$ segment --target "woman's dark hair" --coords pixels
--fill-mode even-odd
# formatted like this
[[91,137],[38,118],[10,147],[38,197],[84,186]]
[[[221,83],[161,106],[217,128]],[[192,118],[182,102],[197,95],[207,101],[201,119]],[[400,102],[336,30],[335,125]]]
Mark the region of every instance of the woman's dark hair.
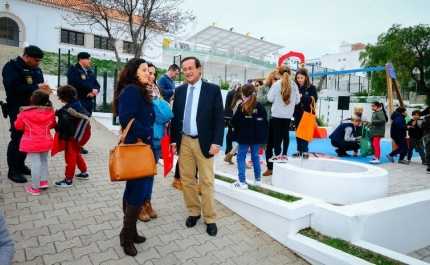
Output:
[[30,99],[30,105],[52,107],[52,103],[49,99],[49,94],[43,90],[41,89],[36,89],[32,94],[32,95]]
[[309,74],[307,69],[302,67],[297,70],[295,77],[295,84],[296,82],[297,86],[300,86],[297,80],[297,75],[300,75],[298,74],[305,76],[305,81],[304,86],[307,88],[309,88],[312,84],[310,80]]
[[73,102],[77,100],[77,93],[76,89],[72,86],[68,85],[63,85],[57,89],[57,94],[58,98],[68,103],[69,103]]
[[235,109],[233,108],[235,107],[238,100],[242,99],[242,87],[237,87],[236,90],[234,97],[232,101],[232,103],[230,107],[231,109]]
[[256,90],[254,85],[250,84],[244,84],[246,85],[242,86],[242,95],[246,97],[248,97],[248,99],[242,103],[241,108],[242,106],[242,113],[247,116],[252,116],[252,115],[257,104]]
[[114,95],[114,99],[112,103],[112,109],[114,117],[119,115],[118,101],[120,94],[125,87],[132,84],[137,87],[140,92],[145,99],[147,103],[152,105],[152,99],[151,101],[150,91],[146,87],[147,85],[140,82],[137,76],[137,71],[141,64],[147,62],[143,59],[139,58],[134,58],[129,60],[121,71],[118,75],[118,81],[115,87]]

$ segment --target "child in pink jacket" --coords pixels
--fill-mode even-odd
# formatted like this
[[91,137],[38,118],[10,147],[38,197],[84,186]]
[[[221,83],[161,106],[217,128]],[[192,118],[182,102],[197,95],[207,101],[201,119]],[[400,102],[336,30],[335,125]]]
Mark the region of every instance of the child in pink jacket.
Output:
[[20,112],[14,125],[17,130],[21,130],[25,131],[21,140],[19,150],[23,152],[27,152],[31,162],[31,171],[32,185],[28,186],[26,190],[29,193],[33,195],[40,195],[40,188],[48,188],[48,183],[47,179],[48,175],[48,166],[47,159],[48,153],[53,147],[53,138],[50,132],[50,130],[56,126],[56,121],[51,101],[49,99],[49,94],[40,89],[34,91],[30,99],[30,106],[21,107]]

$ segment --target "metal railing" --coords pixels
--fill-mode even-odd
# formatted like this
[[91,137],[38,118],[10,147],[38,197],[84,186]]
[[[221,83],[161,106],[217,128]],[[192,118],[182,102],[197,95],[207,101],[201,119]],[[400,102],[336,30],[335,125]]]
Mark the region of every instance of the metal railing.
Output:
[[207,55],[239,61],[248,63],[263,67],[270,69],[274,69],[277,65],[258,59],[248,56],[240,54],[233,53],[225,51],[215,50],[208,48],[196,46],[192,47],[182,47],[179,45],[170,45],[165,47],[164,45],[163,50],[167,51],[180,52],[193,53],[197,55]]

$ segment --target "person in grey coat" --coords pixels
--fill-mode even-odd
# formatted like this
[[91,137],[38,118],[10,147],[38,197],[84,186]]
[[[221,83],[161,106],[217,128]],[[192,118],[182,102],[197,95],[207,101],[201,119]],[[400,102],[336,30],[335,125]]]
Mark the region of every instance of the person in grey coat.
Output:
[[0,265],[10,265],[12,262],[14,255],[14,243],[9,235],[9,233],[4,214],[1,208],[0,209]]

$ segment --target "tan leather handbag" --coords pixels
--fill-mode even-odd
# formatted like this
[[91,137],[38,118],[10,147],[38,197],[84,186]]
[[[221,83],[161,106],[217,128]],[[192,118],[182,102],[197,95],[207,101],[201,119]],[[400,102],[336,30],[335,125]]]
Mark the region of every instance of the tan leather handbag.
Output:
[[124,141],[128,133],[130,126],[135,119],[133,118],[129,123],[121,136],[119,144],[110,150],[109,165],[109,170],[111,181],[126,181],[139,179],[156,175],[157,172],[154,154],[150,145],[143,143],[139,138],[137,143],[133,144],[124,144]]

